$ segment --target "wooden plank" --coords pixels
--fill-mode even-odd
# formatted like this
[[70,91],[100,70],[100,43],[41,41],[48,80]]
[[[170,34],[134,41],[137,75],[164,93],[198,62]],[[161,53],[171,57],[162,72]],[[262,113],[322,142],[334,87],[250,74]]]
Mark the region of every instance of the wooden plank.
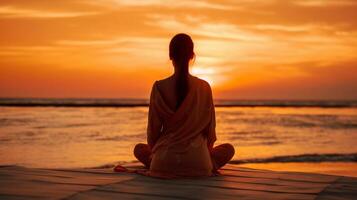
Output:
[[250,177],[259,178],[276,179],[296,181],[310,182],[317,183],[330,183],[334,181],[339,177],[335,176],[323,175],[318,174],[298,173],[276,173],[249,171],[237,171],[225,170],[222,174],[222,175],[226,175],[240,177]]
[[356,199],[357,197],[357,180],[356,178],[342,177],[338,179],[338,180],[331,184],[327,187],[318,195],[317,199],[320,200],[343,200]]
[[[354,199],[357,195],[357,178],[342,177],[316,174],[283,172],[277,172],[266,170],[257,170],[229,165],[222,171],[223,175],[219,176],[194,179],[182,179],[166,180],[153,178],[135,174],[125,173],[116,173],[109,169],[34,169],[12,166],[4,167],[0,167],[0,199],[94,199],[185,199],[303,199],[313,199],[317,197],[319,199]],[[131,168],[141,168],[143,167],[135,162],[128,166]]]
[[132,178],[132,176],[117,175],[107,170],[108,174],[101,174],[90,172],[80,172],[82,173],[67,171],[48,170],[40,169],[31,169],[20,167],[2,167],[0,170],[0,176],[3,177],[0,181],[0,195],[6,196],[6,199],[15,199],[20,196],[20,200],[26,198],[30,199],[34,198],[34,194],[38,198],[50,198],[52,199],[63,198],[78,192],[93,189],[98,186],[127,180]]
[[95,188],[92,186],[75,185],[61,184],[43,182],[35,180],[0,180],[0,195],[15,196],[22,196],[32,198],[35,196],[45,198],[52,198],[50,199],[62,198],[79,191],[83,191]]
[[65,200],[114,200],[129,199],[148,200],[154,199],[157,200],[162,200],[173,199],[171,198],[164,197],[158,196],[151,196],[143,194],[138,193],[112,192],[97,190],[89,190],[91,191],[81,192],[73,195],[64,199]]
[[318,187],[324,187],[328,184],[324,183],[320,183],[308,182],[289,180],[273,179],[248,177],[230,176],[219,176],[215,177],[212,177],[211,180],[219,181],[223,181],[234,182],[238,184],[243,183],[259,184],[266,185],[288,186],[313,188]]
[[31,195],[33,196],[25,195],[26,196],[20,195],[12,195],[0,194],[0,199],[3,200],[25,200],[23,199],[28,200],[35,200],[48,199],[50,198],[44,198],[46,197]]
[[289,198],[298,199],[314,199],[317,195],[305,194],[299,194],[280,192],[263,191],[252,189],[243,189],[227,187],[224,185],[203,185],[196,182],[200,180],[169,180],[155,179],[148,177],[142,177],[138,176],[138,177],[127,181],[116,184],[112,184],[96,188],[98,190],[107,192],[133,194],[138,194],[150,196],[157,196],[171,198],[196,199],[230,199],[234,198],[253,199],[285,199]]
[[91,171],[85,170],[81,171],[63,170],[55,170],[33,169],[30,170],[26,168],[16,167],[12,167],[14,168],[0,170],[0,176],[3,175],[9,176],[8,178],[11,180],[34,180],[53,183],[66,184],[75,184],[82,185],[95,186],[117,182],[122,180],[126,180],[131,178],[134,176],[131,174],[122,174],[119,176],[108,169],[105,169],[105,173],[99,173],[95,170]]

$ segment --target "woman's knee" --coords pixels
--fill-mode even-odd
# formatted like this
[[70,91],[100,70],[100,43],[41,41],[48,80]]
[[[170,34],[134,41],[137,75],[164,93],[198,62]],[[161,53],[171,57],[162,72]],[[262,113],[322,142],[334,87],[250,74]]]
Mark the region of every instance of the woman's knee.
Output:
[[228,149],[228,153],[229,151],[232,157],[233,157],[235,153],[235,149],[233,145],[229,143],[227,143],[225,144],[227,149]]
[[231,158],[233,157],[235,153],[235,149],[233,145],[229,143],[226,143],[219,145],[221,148],[225,149],[226,152],[229,157]]
[[222,167],[232,159],[234,155],[235,151],[234,146],[228,143],[224,143],[226,144],[217,145],[219,146],[214,147],[211,155],[214,162],[215,168],[218,169]]
[[150,151],[149,146],[146,144],[140,143],[136,145],[134,149],[134,155],[137,157],[139,157],[146,153],[149,153]]

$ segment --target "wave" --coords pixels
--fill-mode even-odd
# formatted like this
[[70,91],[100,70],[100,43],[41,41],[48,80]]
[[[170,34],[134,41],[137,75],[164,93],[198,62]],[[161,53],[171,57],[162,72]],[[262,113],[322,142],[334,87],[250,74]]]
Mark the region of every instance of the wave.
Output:
[[118,165],[127,165],[139,163],[139,161],[133,160],[131,161],[122,161],[110,163],[105,164],[92,167],[86,167],[86,169],[104,169],[113,168]]
[[[306,163],[331,162],[357,162],[357,153],[353,153],[351,154],[305,154],[299,155],[279,156],[266,158],[237,160],[233,160],[228,163],[230,164],[238,164],[261,163],[289,163],[293,162]],[[103,169],[112,168],[119,164],[122,165],[129,164],[135,164],[140,162],[133,160],[131,161],[125,161],[109,163],[92,167],[88,167],[88,169]]]
[[307,154],[295,155],[279,156],[264,158],[245,159],[243,160],[233,160],[228,163],[232,164],[237,164],[258,163],[280,163],[301,162],[313,163],[322,162],[357,162],[357,153],[354,153],[350,154]]

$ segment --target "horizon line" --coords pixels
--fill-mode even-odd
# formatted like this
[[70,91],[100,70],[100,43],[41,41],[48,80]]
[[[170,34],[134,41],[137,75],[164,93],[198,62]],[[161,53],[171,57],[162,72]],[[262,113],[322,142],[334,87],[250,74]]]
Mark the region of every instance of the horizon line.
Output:
[[[141,97],[142,98],[136,97],[114,97],[116,98],[108,97],[0,97],[0,100],[6,100],[15,99],[22,100],[26,99],[43,100],[149,100],[149,98],[145,98]],[[223,101],[306,101],[325,101],[323,102],[330,101],[357,101],[357,97],[356,99],[352,99],[344,98],[346,99],[338,98],[334,99],[330,98],[331,99],[323,98],[319,99],[295,98],[296,99],[290,98],[292,99],[284,98],[270,98],[272,99],[266,98],[213,98],[214,100]]]

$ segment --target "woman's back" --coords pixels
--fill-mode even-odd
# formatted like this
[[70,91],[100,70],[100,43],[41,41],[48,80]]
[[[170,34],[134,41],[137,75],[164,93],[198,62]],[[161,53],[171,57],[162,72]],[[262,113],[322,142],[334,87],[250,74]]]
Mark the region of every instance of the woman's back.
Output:
[[172,88],[176,87],[174,86],[172,77],[159,81],[154,84],[151,97],[148,124],[148,142],[152,147],[152,159],[150,169],[150,173],[154,176],[166,177],[179,176],[207,176],[211,174],[213,168],[208,147],[209,142],[214,142],[215,138],[214,125],[215,127],[214,110],[211,91],[208,83],[191,75],[188,79],[189,90],[184,100],[177,110],[173,109],[175,104]]
[[[179,107],[178,102],[178,95],[176,91],[177,87],[177,77],[174,75],[171,76],[165,79],[158,81],[157,82],[157,86],[160,93],[167,105],[171,110],[175,111]],[[188,79],[186,80],[189,80],[193,78],[191,75],[188,75]],[[188,85],[187,84],[188,88],[190,87],[189,83]]]
[[174,76],[171,76],[167,78],[159,81],[157,81],[157,86],[159,91],[167,105],[169,106],[171,110],[176,110],[177,99],[177,95],[175,91],[174,93],[176,86],[176,81]]

